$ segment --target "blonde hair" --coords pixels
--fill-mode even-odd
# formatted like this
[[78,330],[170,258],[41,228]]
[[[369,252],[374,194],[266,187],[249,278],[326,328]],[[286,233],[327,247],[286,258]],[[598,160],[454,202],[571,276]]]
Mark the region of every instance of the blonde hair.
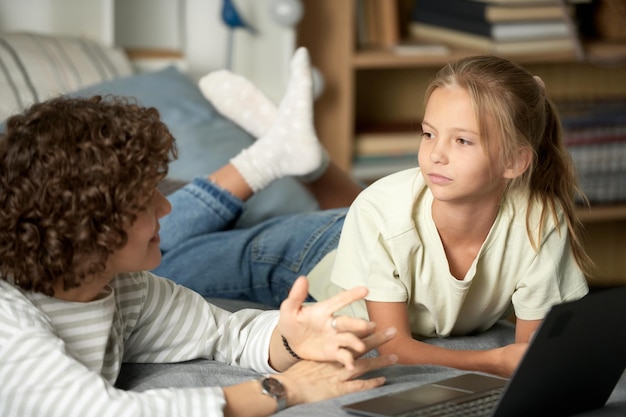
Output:
[[[569,233],[570,243],[576,261],[583,272],[589,276],[592,264],[582,245],[581,238],[582,225],[575,212],[575,200],[577,196],[586,202],[586,198],[578,186],[574,164],[563,142],[561,124],[554,105],[546,96],[543,82],[518,65],[509,60],[493,56],[474,56],[461,59],[442,68],[428,87],[425,96],[426,103],[434,90],[441,87],[457,86],[467,91],[473,103],[480,129],[481,139],[486,149],[495,144],[489,142],[500,138],[498,163],[507,166],[518,158],[521,152],[527,149],[532,150],[533,157],[529,167],[523,174],[507,183],[505,194],[515,190],[528,191],[529,197],[526,223],[528,236],[534,249],[538,249],[546,218],[550,215],[556,224],[561,225],[558,218],[559,206],[562,210]],[[529,220],[530,208],[537,201],[542,206],[540,226],[535,238]],[[496,131],[490,132],[490,126]]]

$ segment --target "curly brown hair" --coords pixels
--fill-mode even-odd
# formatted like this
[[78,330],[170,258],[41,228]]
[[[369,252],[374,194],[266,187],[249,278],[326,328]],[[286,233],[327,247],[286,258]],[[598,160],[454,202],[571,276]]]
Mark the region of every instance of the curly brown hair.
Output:
[[6,135],[0,139],[0,277],[26,290],[54,295],[53,286],[62,280],[65,289],[79,286],[86,276],[103,272],[109,255],[127,243],[126,229],[134,222],[138,213],[145,209],[158,184],[167,174],[169,162],[177,157],[175,141],[156,109],[143,107],[128,98],[95,96],[90,98],[59,97],[34,105],[23,113],[9,118],[6,125]]

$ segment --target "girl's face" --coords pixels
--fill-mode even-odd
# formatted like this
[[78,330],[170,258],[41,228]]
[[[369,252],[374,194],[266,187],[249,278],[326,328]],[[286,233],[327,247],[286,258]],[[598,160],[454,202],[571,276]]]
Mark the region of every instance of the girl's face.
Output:
[[[418,159],[422,174],[436,200],[454,203],[475,203],[500,199],[504,188],[504,174],[497,164],[490,162],[496,160],[497,151],[496,146],[490,146],[490,155],[485,152],[479,132],[479,127],[470,97],[464,89],[456,86],[435,88],[427,102],[422,126],[423,134],[419,150]],[[492,145],[499,143],[498,138],[491,138]]]
[[159,219],[171,212],[171,205],[159,190],[155,190],[146,210],[138,214],[137,218],[130,228],[127,229],[128,239],[127,244],[122,248],[116,251],[109,257],[108,261],[107,270],[114,274],[118,273],[142,271],[153,269],[158,266],[161,260],[159,229]]

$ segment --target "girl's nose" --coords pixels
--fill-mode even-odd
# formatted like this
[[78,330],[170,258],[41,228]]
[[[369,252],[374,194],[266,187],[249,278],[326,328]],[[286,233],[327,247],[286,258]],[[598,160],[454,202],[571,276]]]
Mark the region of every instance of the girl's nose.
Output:
[[444,141],[440,140],[435,140],[430,153],[430,158],[431,162],[436,163],[447,163],[448,159],[447,158],[447,151],[446,146]]

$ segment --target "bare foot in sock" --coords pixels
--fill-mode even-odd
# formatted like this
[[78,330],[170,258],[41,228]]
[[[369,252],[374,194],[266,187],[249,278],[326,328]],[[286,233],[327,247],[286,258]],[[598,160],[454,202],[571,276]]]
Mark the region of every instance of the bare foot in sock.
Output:
[[199,87],[203,94],[221,114],[234,122],[256,138],[260,137],[268,131],[274,122],[277,111],[276,106],[246,78],[226,70],[220,70],[209,73],[199,80]]
[[291,74],[286,93],[278,109],[253,85],[243,77],[224,71],[209,74],[200,81],[200,86],[204,94],[224,116],[228,117],[251,134],[260,136],[258,140],[231,160],[241,174],[255,192],[265,187],[275,180],[284,176],[297,176],[304,181],[313,181],[325,171],[328,165],[328,156],[318,140],[313,126],[312,93],[312,83],[308,51],[304,48],[299,48],[295,53],[290,65]]

